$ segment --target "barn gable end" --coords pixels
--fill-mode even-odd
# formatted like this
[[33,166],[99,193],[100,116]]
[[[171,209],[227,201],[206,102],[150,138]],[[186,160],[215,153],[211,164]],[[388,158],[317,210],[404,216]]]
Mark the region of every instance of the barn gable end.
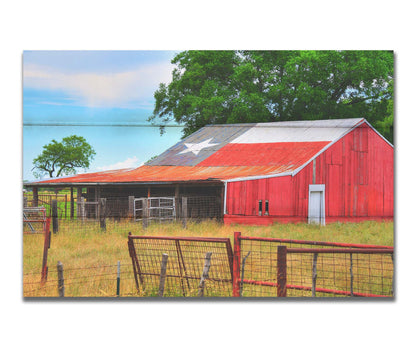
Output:
[[[393,196],[394,178],[393,172],[394,166],[394,150],[392,146],[366,123],[357,127],[334,143],[310,162],[293,176],[263,178],[256,181],[252,180],[227,183],[227,189],[233,191],[235,185],[239,187],[239,193],[243,196],[238,201],[244,201],[246,205],[257,207],[259,200],[268,201],[269,207],[269,215],[259,215],[258,208],[247,209],[244,218],[234,218],[234,211],[240,207],[235,202],[229,207],[228,202],[233,200],[233,195],[228,196],[227,202],[227,213],[224,219],[227,223],[234,223],[241,219],[243,223],[262,224],[270,224],[274,222],[308,222],[308,189],[311,184],[325,184],[325,222],[344,221],[358,221],[370,219],[392,219],[394,212]],[[268,190],[263,195],[255,186],[267,186]],[[252,193],[257,190],[257,194]]]

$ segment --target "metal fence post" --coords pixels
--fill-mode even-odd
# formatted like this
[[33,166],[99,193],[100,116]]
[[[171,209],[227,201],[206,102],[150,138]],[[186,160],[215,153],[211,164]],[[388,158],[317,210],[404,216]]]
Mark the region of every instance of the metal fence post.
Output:
[[286,289],[287,281],[287,247],[285,246],[278,246],[277,249],[277,296],[280,297],[286,297],[287,295],[287,287]]
[[233,268],[233,297],[239,297],[240,295],[240,271],[241,249],[241,232],[234,232],[234,247]]
[[350,253],[350,294],[352,298],[354,295],[354,290],[353,292],[354,285],[354,281],[353,264],[353,255],[354,254]]

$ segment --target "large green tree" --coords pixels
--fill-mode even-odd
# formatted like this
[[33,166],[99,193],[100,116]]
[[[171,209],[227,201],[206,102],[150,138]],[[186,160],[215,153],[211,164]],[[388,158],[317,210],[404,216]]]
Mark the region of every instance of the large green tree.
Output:
[[96,153],[90,144],[81,136],[72,135],[63,138],[61,142],[57,142],[56,140],[52,140],[50,144],[44,145],[42,153],[33,160],[33,170],[35,177],[40,178],[46,174],[50,177],[58,177],[62,175],[75,174],[77,168],[88,168]]
[[176,55],[172,61],[175,66],[172,75],[172,82],[168,84],[161,84],[155,94],[155,109],[149,121],[160,124],[162,134],[166,123],[174,121],[184,125],[184,137],[208,124],[260,122],[364,117],[380,131],[388,140],[393,141],[393,77],[394,59],[392,51],[185,51]]

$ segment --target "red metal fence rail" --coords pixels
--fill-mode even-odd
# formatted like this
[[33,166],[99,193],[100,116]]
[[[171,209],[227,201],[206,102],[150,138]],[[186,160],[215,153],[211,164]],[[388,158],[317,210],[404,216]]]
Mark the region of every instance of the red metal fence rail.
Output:
[[[243,296],[290,296],[294,297],[303,296],[345,296],[388,297],[393,295],[393,247],[308,241],[250,237],[245,237],[236,232],[234,242],[234,247],[239,250],[239,259],[235,261],[240,265],[234,264],[234,269],[243,267],[241,259],[246,258],[243,270],[244,278],[235,277],[233,294],[239,293]],[[278,254],[284,253],[282,246],[287,247],[286,262],[283,266],[284,257]],[[286,293],[281,287],[281,277],[286,278]],[[317,246],[321,248],[311,248]],[[281,273],[286,270],[286,274]]]

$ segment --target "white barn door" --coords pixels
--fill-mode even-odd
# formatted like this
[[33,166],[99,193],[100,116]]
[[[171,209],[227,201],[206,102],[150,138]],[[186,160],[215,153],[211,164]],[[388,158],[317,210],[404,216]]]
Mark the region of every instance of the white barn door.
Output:
[[313,223],[318,224],[325,225],[325,185],[321,184],[310,184],[309,187],[309,193],[308,216],[308,222],[309,224]]

